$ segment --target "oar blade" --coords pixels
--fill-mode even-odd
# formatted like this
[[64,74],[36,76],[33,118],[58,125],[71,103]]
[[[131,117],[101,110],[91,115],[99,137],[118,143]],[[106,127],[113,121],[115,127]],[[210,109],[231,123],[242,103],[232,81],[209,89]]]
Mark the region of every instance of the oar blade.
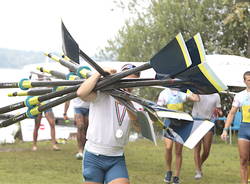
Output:
[[178,75],[178,78],[190,81],[190,86],[184,85],[180,88],[183,90],[186,88],[195,93],[200,94],[208,94],[217,93],[221,91],[223,91],[227,89],[227,86],[223,84],[223,83],[212,70],[206,62],[203,62],[203,63],[191,68],[184,72]]
[[190,57],[186,46],[182,36],[180,32],[178,35],[163,48],[155,55],[151,58],[150,63],[153,68],[157,73],[158,76],[174,75],[183,71],[187,68],[192,64],[191,58]]
[[79,64],[79,47],[77,43],[72,36],[71,36],[63,22],[62,20],[61,22],[62,39],[63,42],[62,47],[64,54],[68,57],[73,61]]
[[187,41],[185,42],[190,56],[192,61],[191,67],[195,66],[205,61],[205,51],[201,36],[200,35],[198,32],[196,35]]
[[142,136],[152,141],[155,145],[157,144],[156,141],[156,136],[154,131],[153,124],[150,118],[149,117],[148,113],[144,111],[137,111],[136,113],[138,122],[139,122],[141,129]]
[[169,127],[171,128],[165,130],[165,136],[173,140],[174,141],[184,145],[185,146],[191,149],[193,149],[196,145],[202,138],[214,125],[215,124],[209,121],[196,121],[196,120],[193,122],[186,123],[180,122],[174,122],[172,121]]

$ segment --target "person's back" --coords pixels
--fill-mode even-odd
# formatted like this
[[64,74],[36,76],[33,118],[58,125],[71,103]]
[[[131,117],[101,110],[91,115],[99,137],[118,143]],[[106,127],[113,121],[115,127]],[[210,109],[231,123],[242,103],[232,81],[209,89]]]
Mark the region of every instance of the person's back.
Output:
[[196,102],[194,102],[192,112],[192,116],[195,118],[206,119],[211,120],[212,117],[214,112],[215,108],[220,108],[221,106],[220,101],[220,97],[218,93],[214,93],[214,94],[203,95],[199,95],[200,97],[200,101]]
[[[192,115],[194,119],[199,120],[211,120],[217,116],[222,115],[220,97],[218,93],[214,93],[214,94],[203,95],[199,95],[200,99],[200,101],[194,103],[192,111]],[[196,169],[194,178],[197,179],[201,179],[203,175],[202,168],[203,163],[206,161],[209,155],[211,148],[211,147],[213,136],[214,129],[212,128],[209,132],[208,131],[198,144],[195,146],[194,151],[194,155],[195,169]],[[201,152],[202,148],[203,150],[202,155]]]

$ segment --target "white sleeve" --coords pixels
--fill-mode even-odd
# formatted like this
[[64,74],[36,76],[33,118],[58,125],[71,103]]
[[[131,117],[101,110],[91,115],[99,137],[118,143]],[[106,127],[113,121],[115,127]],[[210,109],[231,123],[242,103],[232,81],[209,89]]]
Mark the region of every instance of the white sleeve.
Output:
[[180,95],[182,102],[186,102],[188,97],[188,95],[192,95],[192,93],[188,94],[183,92],[180,92]]
[[221,100],[219,95],[217,95],[216,106],[217,108],[221,108]]
[[232,106],[236,107],[240,107],[241,106],[240,99],[240,95],[236,94],[233,101]]
[[161,106],[166,105],[166,99],[165,101],[166,97],[163,92],[164,91],[162,91],[159,96],[158,99],[157,104]]

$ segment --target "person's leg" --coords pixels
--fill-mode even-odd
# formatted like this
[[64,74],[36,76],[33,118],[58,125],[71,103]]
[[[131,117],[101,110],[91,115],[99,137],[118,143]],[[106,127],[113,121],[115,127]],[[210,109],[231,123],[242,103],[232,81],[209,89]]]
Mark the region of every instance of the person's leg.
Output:
[[248,166],[249,156],[250,148],[250,144],[249,140],[243,139],[238,139],[238,145],[240,160],[240,167],[241,183],[243,184],[247,184],[248,182]]
[[48,121],[50,126],[51,138],[52,146],[53,150],[59,150],[58,146],[56,144],[56,140],[55,125],[55,120],[54,115],[52,111],[47,111],[46,113],[45,111],[45,116],[47,120]]
[[115,179],[108,183],[109,184],[129,184],[129,182],[128,178],[118,178],[116,179]]
[[118,157],[113,157],[107,158],[106,162],[109,162],[105,165],[107,166],[109,165],[112,167],[108,167],[107,171],[105,175],[105,183],[110,184],[129,184],[129,178],[124,156],[120,156]]
[[198,143],[197,144],[194,149],[194,156],[195,170],[197,171],[201,171],[201,155],[200,154],[201,150],[202,140]]
[[164,137],[165,149],[165,157],[166,169],[167,171],[171,171],[172,169],[172,155],[173,141],[171,139],[165,138]]
[[40,126],[42,115],[43,114],[39,114],[35,119],[35,123],[33,133],[33,145],[32,150],[35,151],[37,150],[37,143],[38,131]]
[[75,122],[76,122],[77,132],[77,138],[78,152],[81,153],[83,152],[83,149],[86,141],[84,129],[84,120],[85,120],[83,115],[78,113],[77,112],[74,116]]
[[176,155],[175,160],[175,164],[176,166],[175,171],[175,175],[173,175],[179,177],[182,164],[182,155],[183,145],[179,143],[175,142],[175,157]]
[[164,158],[165,156],[166,173],[164,181],[168,183],[171,181],[172,173],[172,154],[173,142],[172,140],[165,137],[164,139],[165,147],[165,153]]
[[105,165],[103,164],[105,161],[102,157],[104,156],[99,156],[91,153],[87,151],[85,151],[84,154],[84,158],[82,162],[82,170],[83,180],[84,180],[83,184],[104,184],[105,169],[104,168]]
[[210,153],[212,143],[213,137],[213,133],[214,132],[210,131],[203,137],[203,152],[201,156],[201,170],[202,168],[203,163],[207,160],[207,159]]

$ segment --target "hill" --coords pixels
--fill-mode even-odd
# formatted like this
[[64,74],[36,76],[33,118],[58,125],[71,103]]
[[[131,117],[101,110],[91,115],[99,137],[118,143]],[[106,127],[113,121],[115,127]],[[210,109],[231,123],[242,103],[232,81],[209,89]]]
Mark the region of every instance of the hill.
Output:
[[0,49],[0,68],[14,68],[12,69],[22,68],[24,65],[38,63],[43,63],[46,58],[43,54],[43,52],[28,51],[16,50],[1,48]]

